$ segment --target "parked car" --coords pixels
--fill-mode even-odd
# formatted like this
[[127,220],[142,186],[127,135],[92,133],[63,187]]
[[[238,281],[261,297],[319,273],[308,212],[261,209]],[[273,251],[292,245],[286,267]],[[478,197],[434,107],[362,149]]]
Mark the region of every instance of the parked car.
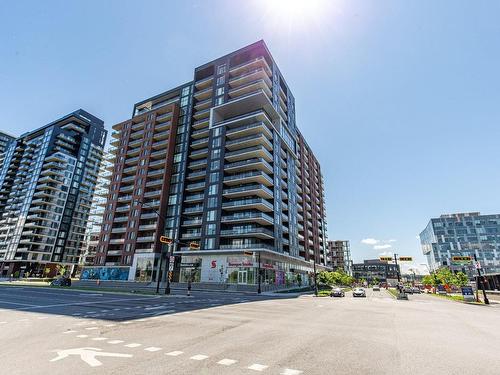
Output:
[[364,289],[362,288],[355,288],[353,291],[353,297],[366,297],[366,293]]
[[374,285],[372,289],[374,291],[380,291],[380,287],[378,285]]
[[340,288],[336,288],[332,289],[330,296],[333,297],[345,297],[345,295],[344,291]]
[[71,279],[68,277],[63,276],[54,280],[49,284],[52,286],[71,286]]
[[417,287],[413,287],[412,290],[413,293],[415,294],[419,294],[421,293],[421,289]]
[[413,289],[411,287],[407,286],[403,288],[404,293],[411,294],[413,294]]

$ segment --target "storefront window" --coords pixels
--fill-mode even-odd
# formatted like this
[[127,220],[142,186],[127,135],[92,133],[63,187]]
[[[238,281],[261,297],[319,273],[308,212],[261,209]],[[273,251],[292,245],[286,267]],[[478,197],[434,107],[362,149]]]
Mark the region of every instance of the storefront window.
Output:
[[138,258],[137,263],[137,265],[135,275],[135,281],[148,282],[152,282],[153,264],[151,260],[151,259]]

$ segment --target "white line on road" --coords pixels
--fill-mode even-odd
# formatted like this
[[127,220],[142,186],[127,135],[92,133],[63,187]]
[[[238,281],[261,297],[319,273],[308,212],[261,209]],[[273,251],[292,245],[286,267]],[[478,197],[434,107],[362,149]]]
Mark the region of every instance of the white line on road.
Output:
[[99,328],[97,327],[88,327],[84,329],[88,330],[96,330]]
[[256,371],[263,371],[269,367],[269,366],[258,364],[252,364],[252,365],[248,367],[248,369]]
[[140,346],[143,344],[135,343],[132,343],[124,345],[126,347],[131,348],[135,348]]
[[298,375],[302,373],[303,373],[303,371],[292,369],[285,369],[284,371],[279,374],[284,375]]
[[[91,305],[96,304],[96,301],[89,301],[85,302],[68,303],[48,305],[31,305],[23,304],[30,307],[19,308],[18,310],[35,309],[40,309],[56,307],[78,306]],[[126,301],[129,302],[131,301],[150,300],[153,298],[161,298],[159,297],[144,297],[142,298],[126,298],[114,299],[99,301],[100,304],[106,304],[111,303],[122,302]],[[1,302],[4,303],[4,301]]]
[[107,324],[103,326],[107,327],[113,327],[117,325],[115,324]]
[[63,334],[66,334],[75,333],[78,331],[72,330],[66,330],[68,331],[64,331]]
[[82,338],[86,338],[90,336],[83,334],[79,335],[78,335],[75,337]]
[[154,352],[159,351],[162,349],[158,347],[149,347],[144,349],[145,351]]
[[46,316],[42,316],[37,318],[40,320],[47,319],[49,318]]
[[207,359],[208,357],[207,355],[203,355],[200,354],[190,357],[190,359],[199,361]]
[[219,361],[216,363],[223,365],[228,366],[232,365],[238,361],[231,359],[223,359]]
[[103,341],[108,340],[108,338],[102,337],[95,337],[97,338],[92,338],[93,341]]
[[24,322],[29,320],[30,319],[22,318],[24,319],[19,319],[18,322]]
[[107,342],[109,343],[107,344],[119,344],[125,342],[122,340],[112,340]]
[[4,321],[0,321],[0,324],[5,324],[8,322]]
[[166,353],[166,355],[171,356],[178,356],[184,353],[181,351],[171,351],[173,352]]

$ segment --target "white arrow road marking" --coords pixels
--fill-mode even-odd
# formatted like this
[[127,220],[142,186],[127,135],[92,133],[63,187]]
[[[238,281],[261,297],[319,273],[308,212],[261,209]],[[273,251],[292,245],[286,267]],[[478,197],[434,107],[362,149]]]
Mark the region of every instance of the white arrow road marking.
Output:
[[166,355],[171,356],[178,356],[184,353],[181,351],[171,351],[173,352],[166,353]]
[[217,362],[217,363],[222,365],[229,366],[237,362],[236,360],[230,359],[223,359]]
[[257,364],[253,364],[250,366],[246,368],[256,371],[263,371],[269,367],[266,365]]
[[303,371],[292,369],[285,369],[282,373],[281,371],[281,375],[298,375],[303,373]]
[[103,364],[95,357],[99,356],[104,357],[129,358],[133,355],[127,354],[106,352],[102,352],[102,349],[98,348],[86,347],[82,347],[84,348],[79,348],[63,350],[54,350],[57,352],[58,356],[50,360],[50,362],[55,362],[67,358],[72,355],[80,356],[81,360],[88,364],[89,366],[94,367],[100,366]]
[[195,355],[191,357],[190,358],[190,359],[200,361],[208,358],[208,356],[207,355],[197,354],[199,355]]

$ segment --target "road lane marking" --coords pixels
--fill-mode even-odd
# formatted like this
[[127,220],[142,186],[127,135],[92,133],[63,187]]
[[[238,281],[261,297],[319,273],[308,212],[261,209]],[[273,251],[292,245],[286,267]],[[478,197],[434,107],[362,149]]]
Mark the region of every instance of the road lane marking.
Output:
[[98,356],[107,357],[130,358],[134,356],[130,354],[114,353],[108,352],[104,352],[99,348],[89,348],[85,347],[83,348],[79,348],[63,350],[55,350],[58,356],[50,360],[50,362],[55,362],[67,358],[71,355],[80,356],[80,359],[86,363],[91,367],[97,367],[103,364],[96,357]]
[[223,359],[219,361],[216,363],[223,365],[228,366],[232,365],[238,361],[231,359]]
[[103,326],[107,327],[113,327],[117,325],[115,324],[107,324]]
[[131,344],[127,344],[123,346],[130,348],[134,348],[142,346],[142,344],[136,343],[129,343]]
[[107,342],[109,343],[107,344],[119,344],[125,342],[122,340],[112,340]]
[[0,321],[0,324],[5,324],[8,322],[4,321]]
[[268,368],[270,366],[258,364],[252,364],[251,366],[247,367],[248,369],[261,372]]
[[108,338],[102,337],[95,337],[97,338],[92,338],[93,341],[103,341],[108,340]]
[[184,353],[181,351],[171,351],[173,352],[166,353],[166,355],[171,356],[178,356]]
[[75,337],[82,338],[87,338],[90,336],[83,334],[79,335],[78,335]]
[[0,303],[5,304],[19,305],[23,306],[36,307],[37,305],[23,303],[11,302],[5,301],[1,301]]
[[[29,307],[24,307],[17,309],[20,310],[41,309],[57,307],[77,306],[94,305],[96,304],[96,301],[89,301],[85,302],[81,302],[67,303],[47,305],[35,305],[21,304]],[[140,298],[120,298],[107,300],[99,301],[100,304],[105,304],[128,301],[126,302],[134,301],[138,301],[156,299],[162,297],[144,297]],[[4,301],[0,302],[4,304]]]
[[162,349],[158,347],[149,347],[144,349],[145,351],[154,352],[159,351]]
[[210,356],[204,355],[199,354],[191,357],[190,358],[190,359],[199,361],[207,359]]
[[284,371],[279,374],[284,375],[298,375],[303,373],[303,371],[292,369],[285,369]]
[[30,320],[26,318],[22,318],[24,319],[19,319],[18,322],[24,322]]
[[68,331],[64,331],[63,334],[66,334],[75,333],[78,331],[72,330],[66,330]]
[[100,328],[97,327],[88,327],[84,329],[88,330],[96,330]]

